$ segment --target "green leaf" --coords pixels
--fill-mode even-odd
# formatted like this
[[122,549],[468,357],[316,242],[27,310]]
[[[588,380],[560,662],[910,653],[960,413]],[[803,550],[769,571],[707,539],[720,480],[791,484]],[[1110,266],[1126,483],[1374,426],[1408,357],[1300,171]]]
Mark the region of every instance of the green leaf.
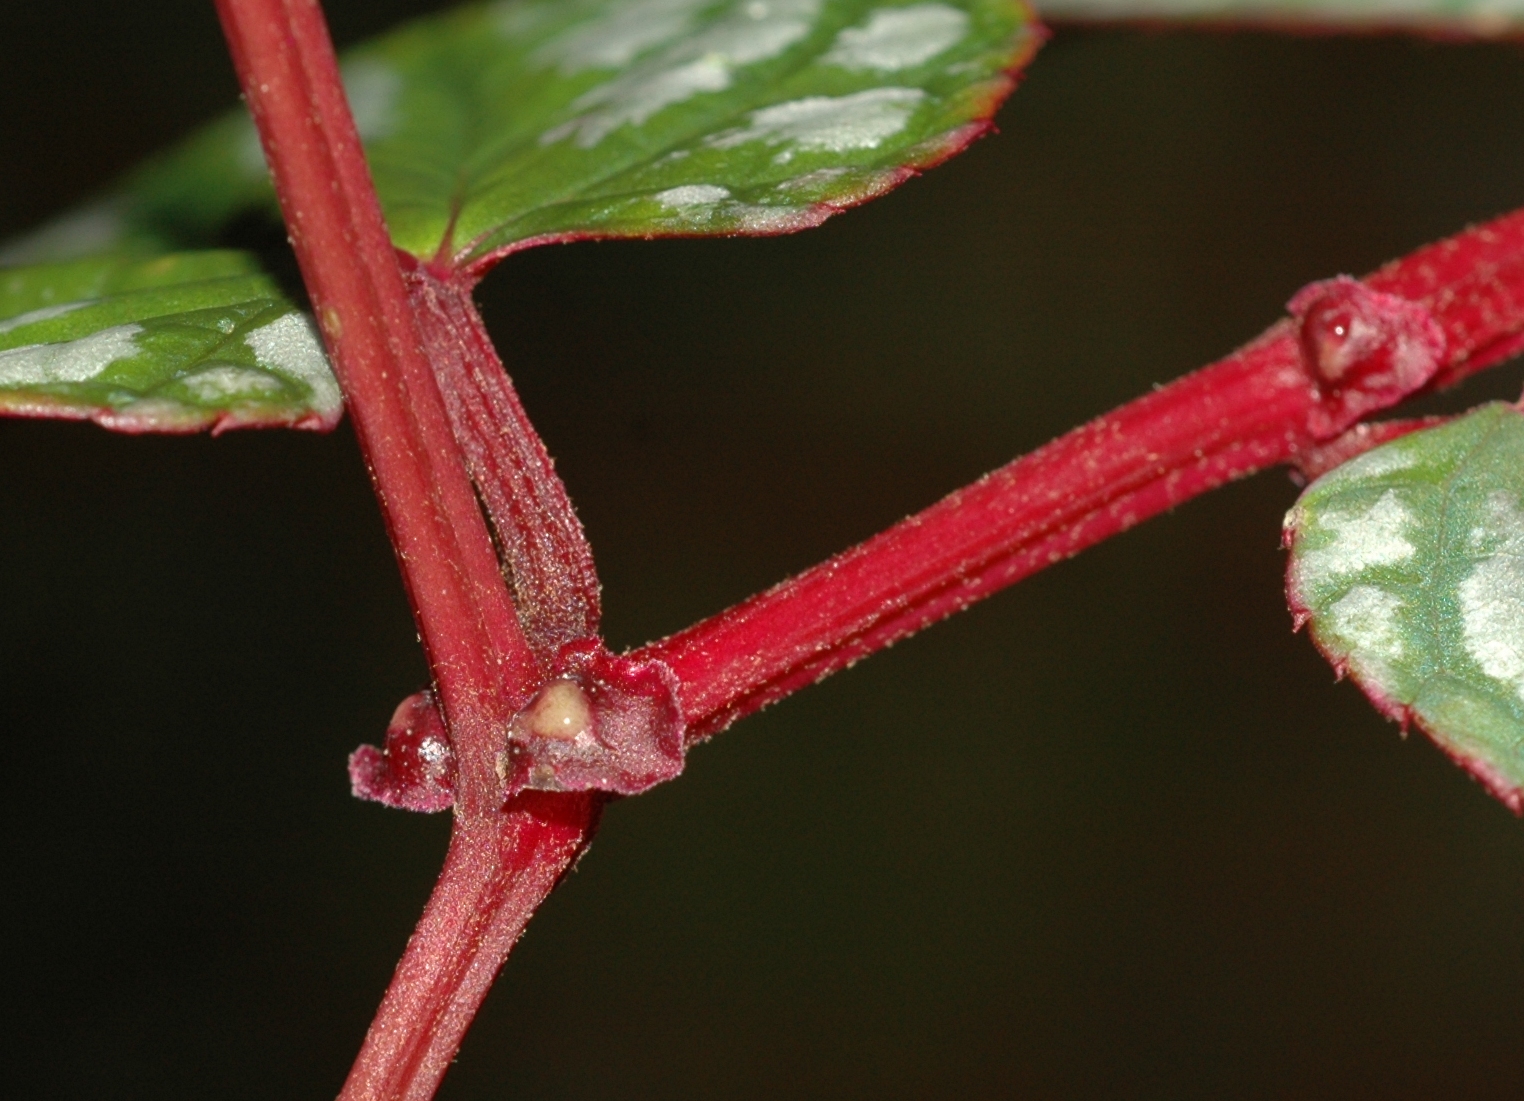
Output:
[[341,397],[312,324],[244,252],[206,251],[141,258],[119,254],[27,267],[0,268],[0,414],[90,419],[117,430],[182,432],[250,426],[284,425],[330,429],[342,413]]
[[[526,244],[583,237],[781,233],[816,224],[840,209],[867,200],[962,148],[980,132],[1041,38],[1028,10],[1014,0],[512,0],[419,20],[345,57],[344,79],[395,242],[417,255],[480,265]],[[221,119],[133,175],[118,191],[0,249],[0,273],[0,412],[89,418],[126,430],[189,430],[265,423],[328,427],[340,414],[340,400],[309,324],[245,256],[224,252],[157,254],[216,243],[230,221],[251,209],[275,213],[273,192],[252,123],[241,110]]]
[[[417,256],[452,255],[465,264],[533,243],[588,237],[781,233],[814,225],[838,210],[872,198],[960,149],[979,134],[1041,38],[1028,10],[1016,0],[535,0],[473,6],[416,22],[346,55],[343,72],[394,241]],[[71,241],[187,246],[212,242],[219,227],[244,208],[274,204],[259,146],[243,112],[213,124],[132,178],[123,193],[17,247],[28,257],[65,255]]]
[[1494,37],[1515,33],[1524,25],[1524,0],[1259,0],[1047,0],[1038,4],[1042,17],[1065,20],[1126,21],[1194,21],[1227,24],[1260,24],[1340,30],[1408,29],[1452,36]]
[[1403,437],[1339,467],[1311,485],[1286,519],[1291,555],[1287,586],[1294,613],[1310,622],[1314,641],[1340,673],[1347,671],[1383,712],[1406,723],[1414,719],[1439,745],[1517,813],[1524,813],[1524,415],[1507,405],[1493,403],[1444,426]]

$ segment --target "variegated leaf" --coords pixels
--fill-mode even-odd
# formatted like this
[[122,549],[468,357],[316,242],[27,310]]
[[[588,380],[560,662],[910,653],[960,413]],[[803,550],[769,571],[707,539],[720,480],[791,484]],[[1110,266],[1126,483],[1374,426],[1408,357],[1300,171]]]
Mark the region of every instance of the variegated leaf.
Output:
[[[509,0],[416,21],[345,56],[345,83],[395,242],[415,255],[453,257],[467,265],[537,242],[587,237],[782,233],[817,224],[837,210],[871,199],[962,148],[982,131],[1041,38],[1029,10],[1017,0]],[[230,217],[251,206],[274,207],[253,126],[241,111],[211,126],[131,178],[124,190],[12,247],[14,257],[48,257],[109,245],[183,246],[210,242]]]
[[0,268],[0,414],[89,419],[117,430],[171,432],[273,425],[328,429],[341,417],[342,400],[313,326],[247,253],[206,250],[143,259],[119,254],[27,267]]
[[1524,812],[1524,416],[1512,406],[1493,403],[1448,424],[1400,438],[1335,469],[1311,485],[1288,516],[1286,528],[1291,551],[1287,588],[1294,613],[1310,622],[1313,640],[1341,673],[1347,671],[1383,713],[1423,728],[1439,745],[1517,813]]

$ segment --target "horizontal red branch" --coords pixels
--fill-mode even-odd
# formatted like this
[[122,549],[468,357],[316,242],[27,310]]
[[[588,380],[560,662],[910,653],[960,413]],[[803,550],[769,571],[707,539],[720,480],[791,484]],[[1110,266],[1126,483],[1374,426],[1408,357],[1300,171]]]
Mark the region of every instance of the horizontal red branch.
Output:
[[[676,675],[691,740],[703,738],[752,712],[1014,582],[1218,485],[1312,451],[1328,456],[1330,398],[1313,382],[1296,323],[1286,319],[1231,356],[1098,419],[985,477],[857,547],[676,635],[644,647],[634,656],[666,662]],[[1524,339],[1524,212],[1517,212],[1392,262],[1364,282],[1368,290],[1399,296],[1426,309],[1442,336],[1443,352],[1433,384],[1448,384],[1516,353]]]

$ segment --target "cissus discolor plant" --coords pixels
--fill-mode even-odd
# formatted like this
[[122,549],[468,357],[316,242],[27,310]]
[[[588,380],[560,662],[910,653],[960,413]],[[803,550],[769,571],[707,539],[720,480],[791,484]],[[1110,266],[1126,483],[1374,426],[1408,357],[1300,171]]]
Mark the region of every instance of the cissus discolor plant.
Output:
[[[1005,586],[1214,486],[1280,462],[1319,476],[1287,519],[1292,607],[1320,648],[1392,717],[1417,723],[1517,813],[1524,809],[1524,503],[1517,409],[1492,404],[1446,424],[1360,421],[1510,357],[1524,342],[1524,213],[1469,229],[1359,280],[1339,275],[1292,295],[1286,318],[1230,357],[1085,425],[841,555],[671,637],[619,654],[600,639],[600,583],[571,500],[508,378],[472,301],[472,288],[503,257],[535,245],[595,238],[782,234],[813,226],[938,164],[981,135],[1045,34],[1028,8],[1010,0],[582,0],[508,0],[423,19],[337,60],[312,0],[218,0],[248,105],[159,157],[92,202],[0,250],[0,412],[83,419],[132,433],[270,426],[331,429],[347,405],[384,508],[434,682],[399,705],[381,746],[361,746],[349,761],[354,793],[394,807],[456,814],[448,862],[342,1096],[430,1097],[498,969],[536,907],[586,847],[608,797],[638,794],[681,773],[687,749],[745,715]],[[1396,6],[1318,4],[1322,20],[1498,33],[1517,17],[1477,5],[1418,16]],[[220,247],[229,224],[283,214],[306,288],[283,287],[255,255]],[[1079,6],[1058,12],[1173,18],[1170,6]],[[1223,6],[1223,19],[1289,18],[1301,9]]]

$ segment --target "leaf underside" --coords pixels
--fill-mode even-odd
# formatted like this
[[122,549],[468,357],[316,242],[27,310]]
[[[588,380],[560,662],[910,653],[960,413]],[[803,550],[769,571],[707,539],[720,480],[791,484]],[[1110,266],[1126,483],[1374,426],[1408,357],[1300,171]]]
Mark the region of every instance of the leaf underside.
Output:
[[[417,256],[474,264],[531,243],[589,237],[783,233],[816,224],[838,209],[870,199],[961,148],[982,130],[1041,37],[1029,11],[1015,0],[580,0],[538,0],[473,6],[415,22],[345,55],[345,81],[395,243]],[[36,246],[56,250],[70,238],[184,247],[211,243],[227,220],[252,206],[273,210],[273,197],[252,124],[241,110],[204,130],[130,179],[124,190],[36,239]]]
[[1307,617],[1315,643],[1340,672],[1347,671],[1384,714],[1417,724],[1516,813],[1524,813],[1524,416],[1511,406],[1493,403],[1441,427],[1411,434],[1359,457],[1313,483],[1286,518],[1291,550],[1287,588],[1294,613]]
[[1059,20],[1094,21],[1201,22],[1227,24],[1251,24],[1329,30],[1415,30],[1446,37],[1498,37],[1517,34],[1524,29],[1524,0],[1255,0],[1045,0],[1038,5],[1043,17]]
[[284,425],[321,429],[333,427],[343,410],[340,395],[312,325],[247,253],[204,250],[139,259],[119,254],[0,270],[0,414],[92,420],[120,431],[190,432],[205,429]]

